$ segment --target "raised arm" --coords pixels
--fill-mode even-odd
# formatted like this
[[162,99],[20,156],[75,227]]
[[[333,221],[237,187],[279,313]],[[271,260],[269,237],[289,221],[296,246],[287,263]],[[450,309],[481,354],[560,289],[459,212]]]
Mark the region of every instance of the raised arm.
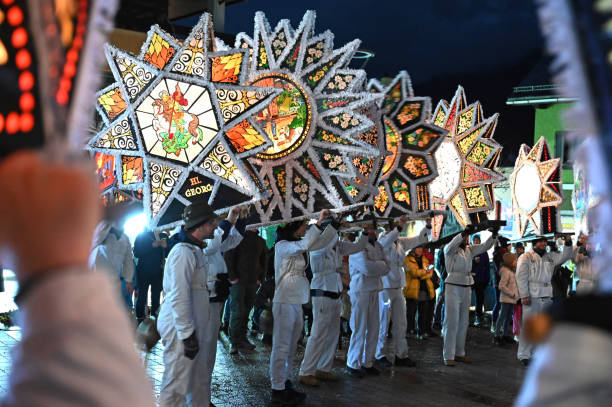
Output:
[[561,253],[549,253],[552,257],[555,267],[560,265],[571,259],[572,255],[572,244],[571,239],[566,239],[563,249]]
[[407,252],[417,247],[425,244],[429,241],[431,233],[431,229],[426,227],[421,230],[420,235],[410,238],[398,238],[398,244],[403,252]]
[[399,227],[398,227],[387,233],[386,233],[378,239],[378,242],[383,248],[386,252],[392,246],[394,242],[398,240],[400,231],[399,232]]
[[338,241],[337,246],[340,256],[347,256],[358,252],[364,250],[368,241],[367,236],[363,235],[357,242],[342,241]]
[[359,273],[369,277],[373,277],[386,275],[390,270],[388,263],[385,259],[370,259],[368,258],[366,250],[364,250],[352,255],[355,261],[359,263],[362,267],[356,267],[356,269]]
[[479,255],[487,251],[491,248],[492,248],[497,239],[493,236],[490,236],[484,243],[477,245],[471,246],[470,250],[471,252],[472,257],[478,256]]
[[461,244],[463,240],[463,234],[459,232],[444,248],[444,254],[446,259],[448,259],[448,256],[452,256],[456,254],[458,251]]

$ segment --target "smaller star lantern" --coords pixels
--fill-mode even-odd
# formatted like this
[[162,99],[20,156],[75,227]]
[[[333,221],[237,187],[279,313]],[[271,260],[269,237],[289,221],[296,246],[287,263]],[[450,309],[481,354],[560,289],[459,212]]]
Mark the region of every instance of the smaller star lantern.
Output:
[[551,158],[546,139],[541,137],[531,150],[527,145],[522,144],[510,181],[512,193],[513,211],[518,222],[519,234],[520,239],[530,232],[530,226],[534,235],[540,235],[556,232],[559,218],[557,208],[563,201],[563,195],[560,185],[560,158]]

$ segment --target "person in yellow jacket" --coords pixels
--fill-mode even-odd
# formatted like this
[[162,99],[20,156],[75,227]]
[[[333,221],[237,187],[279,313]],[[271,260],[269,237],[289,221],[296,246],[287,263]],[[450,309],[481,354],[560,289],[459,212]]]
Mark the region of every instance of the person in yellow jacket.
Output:
[[426,257],[423,256],[423,249],[421,246],[412,250],[405,259],[404,269],[406,276],[406,285],[404,289],[404,295],[406,299],[409,328],[415,325],[415,315],[418,309],[417,338],[424,339],[427,335],[427,317],[431,299],[435,298],[435,291],[432,279],[433,273],[433,265],[430,265]]

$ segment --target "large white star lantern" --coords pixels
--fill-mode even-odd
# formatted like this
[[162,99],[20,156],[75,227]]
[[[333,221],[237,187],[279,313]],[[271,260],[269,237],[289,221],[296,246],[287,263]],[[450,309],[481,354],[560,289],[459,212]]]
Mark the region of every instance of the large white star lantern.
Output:
[[264,129],[273,144],[247,159],[263,180],[271,198],[255,203],[260,219],[259,226],[292,220],[310,216],[324,208],[346,210],[364,204],[352,201],[347,181],[357,177],[353,160],[357,157],[374,157],[379,154],[378,146],[361,136],[376,125],[364,112],[381,98],[364,91],[365,71],[346,68],[360,43],[357,39],[338,49],[333,48],[333,34],[329,31],[316,35],[314,31],[315,13],[309,10],[295,31],[287,20],[281,20],[273,30],[262,12],[256,13],[253,36],[238,33],[235,46],[249,51],[250,58],[248,82],[251,86],[270,87],[282,91],[266,108],[252,115],[251,119]]
[[210,14],[204,14],[186,39],[180,42],[156,26],[152,27],[139,55],[135,56],[108,45],[105,51],[115,82],[98,93],[97,108],[106,126],[86,145],[89,150],[116,156],[118,185],[120,189],[143,190],[144,209],[153,227],[170,227],[180,222],[180,216],[185,206],[203,199],[220,212],[234,205],[258,200],[265,196],[265,191],[257,175],[246,159],[258,153],[266,151],[274,145],[254,116],[260,114],[283,91],[274,87],[245,85],[249,56],[247,50],[236,49],[214,52],[215,43]]
[[[464,89],[460,85],[450,103],[444,100],[439,102],[432,117],[433,124],[441,127],[448,131],[447,136],[440,145],[435,154],[439,174],[430,185],[433,197],[435,210],[449,207],[461,225],[465,226],[486,219],[486,213],[494,208],[495,203],[493,190],[495,184],[504,180],[504,176],[496,170],[502,146],[493,139],[499,114],[484,119],[481,103],[477,102],[467,105]],[[434,236],[439,237],[442,221],[440,216],[434,223]]]
[[512,193],[513,210],[518,223],[518,232],[521,239],[531,230],[535,235],[542,235],[557,232],[559,214],[556,208],[563,203],[563,193],[561,188],[560,171],[560,158],[551,158],[546,139],[541,137],[531,150],[527,145],[522,144],[510,181]]

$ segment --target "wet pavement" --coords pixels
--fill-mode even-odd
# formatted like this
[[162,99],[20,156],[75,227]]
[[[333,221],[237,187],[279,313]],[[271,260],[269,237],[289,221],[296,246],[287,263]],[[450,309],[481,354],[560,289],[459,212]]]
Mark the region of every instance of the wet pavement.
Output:
[[[458,364],[454,367],[443,366],[441,358],[442,340],[438,338],[430,338],[425,340],[409,339],[410,357],[417,361],[417,368],[383,368],[381,376],[358,379],[349,378],[343,375],[345,347],[337,352],[333,371],[344,378],[340,383],[323,383],[317,388],[306,388],[307,400],[304,406],[332,406],[337,407],[384,406],[511,406],[518,392],[525,370],[516,360],[516,344],[499,348],[491,343],[491,334],[487,329],[470,327],[468,332],[467,352],[474,362],[470,364]],[[256,351],[230,355],[228,341],[223,332],[220,337],[212,387],[213,403],[219,407],[257,406],[269,406],[269,364],[270,348],[252,335],[250,339],[258,346]],[[160,344],[146,360],[148,370],[152,377],[156,393],[158,393],[163,369]],[[295,368],[295,379],[305,348],[299,345]]]
[[[416,368],[388,368],[378,377],[369,376],[362,379],[349,378],[343,375],[344,357],[348,343],[345,338],[343,349],[337,351],[333,371],[344,378],[340,383],[322,383],[318,388],[307,388],[307,400],[304,406],[326,406],[343,407],[374,406],[511,406],[518,392],[525,370],[516,359],[516,345],[501,347],[494,346],[491,342],[491,334],[487,329],[470,327],[468,331],[467,353],[474,361],[470,364],[458,364],[454,367],[443,366],[441,358],[442,341],[439,337],[420,340],[409,337],[410,357],[418,363]],[[262,343],[257,336],[250,335],[250,340],[258,346],[256,351],[230,355],[228,340],[222,332],[219,338],[217,360],[212,383],[213,401],[217,407],[269,406],[269,367],[270,347]],[[19,329],[0,330],[0,396],[6,392],[8,374],[10,370],[10,349],[20,338]],[[149,355],[143,357],[155,391],[158,396],[163,370],[162,347],[159,343]],[[295,379],[305,347],[299,345],[295,366]]]

